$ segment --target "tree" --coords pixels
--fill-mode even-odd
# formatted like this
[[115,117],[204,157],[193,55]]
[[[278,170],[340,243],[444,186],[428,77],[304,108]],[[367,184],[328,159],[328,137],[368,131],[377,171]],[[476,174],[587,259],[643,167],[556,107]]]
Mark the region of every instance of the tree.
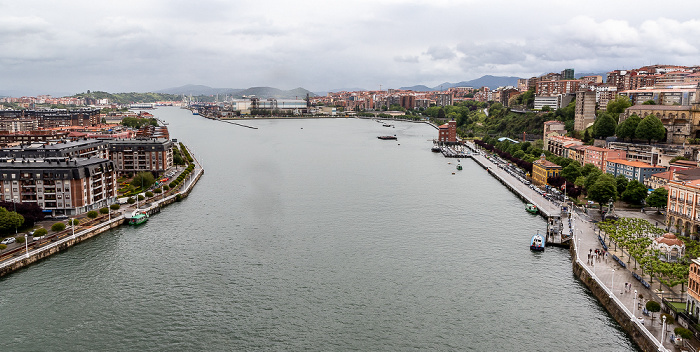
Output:
[[597,117],[593,126],[594,136],[597,138],[603,139],[614,135],[617,127],[617,123],[615,118],[607,113],[603,113]]
[[592,138],[590,134],[589,129],[585,129],[583,137],[583,142],[587,144],[591,142]]
[[127,203],[130,204],[134,204],[136,201],[136,199],[132,197],[130,197],[129,199],[128,197]]
[[648,301],[646,304],[646,309],[650,312],[652,312],[652,322],[654,318],[653,313],[658,312],[660,311],[661,307],[659,303],[655,301]]
[[438,111],[437,116],[438,119],[444,119],[446,118],[446,114],[444,109],[442,108],[441,107]]
[[622,194],[626,189],[629,182],[629,180],[623,175],[621,174],[616,177],[617,189],[618,194]]
[[587,177],[591,172],[596,171],[601,171],[596,166],[590,163],[587,163],[580,169],[582,176]]
[[619,95],[613,100],[608,102],[606,109],[606,112],[613,114],[614,117],[618,117],[618,115],[624,112],[628,108],[633,105],[630,100],[627,96]]
[[608,202],[611,198],[614,202],[617,198],[617,191],[616,182],[613,176],[608,174],[603,174],[598,177],[593,185],[588,188],[588,198],[598,203],[601,207],[601,210],[603,204]]
[[66,226],[65,224],[61,222],[56,222],[58,223],[54,223],[51,227],[51,230],[55,232],[59,232],[64,230]]
[[627,186],[625,191],[621,195],[622,199],[627,202],[633,204],[641,204],[642,200],[646,199],[648,192],[647,187],[643,184],[636,180],[631,180]]
[[577,163],[569,163],[569,165],[563,168],[560,174],[560,176],[564,178],[570,182],[571,183],[575,183],[576,179],[581,176],[581,173],[580,168]]
[[68,222],[69,225],[75,226],[79,225],[80,221],[79,219],[70,219]]
[[106,207],[102,207],[104,208],[99,209],[99,212],[102,214],[107,214],[109,213],[109,209]]
[[691,330],[681,327],[676,327],[674,330],[674,334],[684,339],[691,339],[693,336],[693,332],[692,334]]
[[635,138],[635,132],[638,126],[641,121],[641,118],[635,114],[633,114],[628,118],[620,124],[618,126],[616,130],[616,135],[620,138],[625,139],[629,138],[631,140]]
[[115,203],[115,204],[110,205],[110,209],[113,210],[118,210],[120,208],[120,204]]
[[149,187],[154,184],[155,180],[154,176],[151,172],[145,171],[147,172],[140,172],[134,176],[134,177],[131,183],[132,186],[138,188],[145,189]]
[[49,232],[44,228],[39,228],[33,232],[33,237],[40,237],[44,236]]
[[648,206],[657,207],[657,213],[660,213],[660,209],[666,207],[668,202],[668,190],[663,187],[659,187],[653,191],[647,196],[646,203]]
[[12,211],[8,211],[4,208],[0,207],[0,232],[8,232],[12,231],[13,232],[24,223],[24,217],[16,212]]
[[[585,184],[584,182],[584,187],[588,190],[593,186],[598,179],[603,174],[601,170],[597,168],[594,168],[594,169],[590,171],[586,177]],[[617,189],[617,184],[613,177],[613,182],[615,182],[615,189]],[[604,201],[607,202],[607,199]]]
[[666,134],[663,124],[659,118],[654,115],[649,115],[643,119],[639,124],[635,132],[636,138],[649,140],[647,141],[651,144],[651,140],[655,140],[659,141],[663,139]]
[[87,213],[87,217],[91,219],[94,219],[98,217],[98,212],[93,210],[88,212]]
[[655,101],[653,100],[647,100],[643,102],[642,105],[656,105]]

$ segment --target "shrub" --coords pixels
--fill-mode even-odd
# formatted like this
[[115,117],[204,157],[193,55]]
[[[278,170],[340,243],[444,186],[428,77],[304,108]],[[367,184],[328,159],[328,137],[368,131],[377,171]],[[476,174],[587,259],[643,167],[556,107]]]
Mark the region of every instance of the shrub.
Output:
[[18,236],[16,237],[15,238],[17,243],[24,243],[25,241],[25,237],[23,236]]
[[174,181],[169,184],[169,188],[173,188],[177,185],[175,181]]
[[181,194],[177,194],[175,199],[178,203],[179,202],[182,200],[182,196]]
[[87,217],[91,219],[93,219],[97,218],[99,214],[98,213],[98,212],[93,210],[88,212],[87,213]]
[[163,185],[163,190],[165,191],[167,191],[171,188],[167,185]]
[[102,214],[107,214],[109,213],[109,209],[106,207],[102,207],[104,208],[99,209],[99,212]]
[[150,192],[146,192],[145,195],[147,197],[153,197],[154,194],[153,193],[149,191]]
[[58,223],[54,223],[51,227],[51,230],[55,232],[63,231],[64,230],[66,226],[65,224],[61,222],[56,222]]
[[118,210],[120,208],[120,204],[115,203],[115,204],[110,205],[110,209],[114,210]]
[[3,244],[0,244],[0,250],[3,250],[7,248],[7,245]]
[[71,219],[68,221],[69,225],[72,225],[77,226],[80,222],[80,220],[76,219]]
[[142,201],[146,198],[142,195],[138,195],[138,200],[140,201]]
[[158,188],[154,190],[154,193],[158,194],[162,193],[162,189]]
[[127,200],[128,204],[133,204],[137,201],[132,197],[131,197]]
[[44,228],[40,228],[36,230],[35,229],[33,236],[36,237],[41,237],[47,235],[48,231]]

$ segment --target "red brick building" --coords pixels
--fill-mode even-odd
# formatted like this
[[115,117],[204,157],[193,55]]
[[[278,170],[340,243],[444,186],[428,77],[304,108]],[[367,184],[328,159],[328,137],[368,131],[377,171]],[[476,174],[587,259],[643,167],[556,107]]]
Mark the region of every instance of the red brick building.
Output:
[[450,121],[447,123],[439,126],[439,134],[438,141],[442,143],[453,143],[457,142],[456,133],[456,121]]

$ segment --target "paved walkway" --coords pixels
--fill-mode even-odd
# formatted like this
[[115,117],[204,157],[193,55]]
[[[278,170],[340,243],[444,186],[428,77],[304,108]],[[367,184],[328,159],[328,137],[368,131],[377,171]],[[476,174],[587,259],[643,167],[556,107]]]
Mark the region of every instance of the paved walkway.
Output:
[[[643,315],[642,311],[647,301],[654,300],[660,303],[662,296],[668,299],[682,294],[678,292],[668,293],[669,289],[665,287],[662,293],[659,289],[659,284],[657,280],[650,282],[649,276],[643,276],[640,269],[635,270],[634,259],[627,263],[629,256],[614,245],[609,246],[608,259],[600,259],[587,263],[587,254],[598,249],[602,250],[602,246],[598,239],[598,229],[592,221],[591,217],[599,220],[598,210],[589,211],[590,216],[578,211],[573,213],[575,240],[580,247],[579,258],[584,265],[591,269],[595,274],[637,318],[644,319],[644,325],[655,337],[661,341],[662,324],[659,318],[661,313],[653,313],[654,319]],[[652,222],[656,222],[655,218],[661,215],[652,214],[645,214],[640,211],[616,211],[618,216],[644,218]],[[668,324],[663,342],[664,347],[671,351],[677,351],[681,350],[670,342],[670,336],[678,325]],[[634,271],[652,285],[649,290],[631,275]],[[624,268],[612,258],[613,253],[628,265]],[[690,342],[696,350],[700,347],[700,343],[696,339]],[[625,289],[625,283],[631,288]],[[635,300],[635,289],[638,295]]]

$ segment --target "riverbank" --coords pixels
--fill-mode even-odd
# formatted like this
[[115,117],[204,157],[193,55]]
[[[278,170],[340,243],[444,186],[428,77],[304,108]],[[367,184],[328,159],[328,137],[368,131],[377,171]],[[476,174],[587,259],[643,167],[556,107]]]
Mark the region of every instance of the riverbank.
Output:
[[[602,248],[596,231],[597,227],[586,214],[578,214],[579,209],[575,209],[572,213],[570,224],[571,233],[576,235],[568,246],[572,259],[572,270],[574,274],[591,292],[596,299],[619,324],[632,340],[644,351],[676,350],[676,346],[661,337],[663,328],[658,322],[654,328],[653,320],[645,324],[639,307],[643,304],[637,295],[641,295],[648,300],[662,301],[655,293],[633,277],[626,267],[621,267],[613,258],[585,263],[580,258],[579,251],[591,251]],[[525,194],[528,188],[522,187],[516,187],[505,181],[505,177],[492,171],[499,169],[486,158],[473,158],[476,162],[513,192],[521,198],[532,202],[533,198]],[[616,275],[620,294],[616,294],[614,283]],[[554,212],[554,209],[540,208],[546,212]],[[669,323],[667,330],[673,331],[673,326]],[[623,285],[628,286],[629,290],[623,290]],[[550,205],[548,201],[540,206]],[[478,149],[474,146],[468,144],[470,148]],[[610,287],[606,286],[606,282],[610,282]],[[664,331],[665,336],[671,336]]]
[[[0,262],[0,277],[7,275],[38,261],[65,250],[75,245],[98,235],[111,229],[128,223],[128,219],[125,214],[131,213],[137,207],[129,206],[118,212],[116,216],[102,216],[101,219],[106,219],[77,232],[73,229],[61,231],[53,236],[51,240],[42,241],[26,246],[24,250],[17,251],[10,257]],[[179,190],[159,200],[154,200],[145,207],[139,208],[139,210],[149,214],[159,213],[163,207],[185,198],[189,195],[205,171],[190,149],[188,148],[190,155],[192,155],[195,168],[190,175],[183,183]]]

